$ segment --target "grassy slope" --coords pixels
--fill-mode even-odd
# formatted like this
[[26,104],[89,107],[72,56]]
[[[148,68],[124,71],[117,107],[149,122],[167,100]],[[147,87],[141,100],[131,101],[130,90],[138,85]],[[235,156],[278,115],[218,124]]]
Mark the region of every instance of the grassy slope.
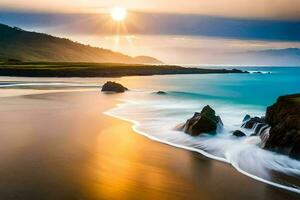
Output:
[[210,69],[186,68],[178,66],[158,65],[125,64],[111,63],[69,63],[39,62],[35,63],[31,62],[24,63],[0,63],[0,76],[17,76],[40,77],[118,77],[122,76],[145,75],[174,74],[197,74],[220,73],[242,73],[242,71],[236,70]]
[[149,57],[139,57],[135,58],[119,53],[104,49],[92,47],[87,45],[83,45],[69,40],[51,36],[46,34],[25,31],[17,28],[13,28],[2,24],[0,24],[0,61],[6,61],[10,59],[18,59],[24,61],[40,61],[51,62],[55,61],[60,62],[110,62],[133,63],[143,63],[143,61],[154,63],[159,61],[153,58]]

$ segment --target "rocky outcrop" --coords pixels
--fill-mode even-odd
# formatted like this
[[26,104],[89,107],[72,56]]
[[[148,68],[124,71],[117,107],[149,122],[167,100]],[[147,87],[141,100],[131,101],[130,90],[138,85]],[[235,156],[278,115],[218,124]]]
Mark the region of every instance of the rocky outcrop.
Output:
[[[261,140],[260,144],[261,148],[286,154],[296,159],[300,159],[300,94],[294,94],[296,95],[280,96],[275,104],[267,108],[266,115],[265,117],[251,117],[250,115],[246,115],[243,120],[242,128],[251,130],[254,132],[249,136],[259,136]],[[207,105],[202,110],[200,113],[195,113],[193,117],[187,120],[185,124],[180,125],[179,129],[193,136],[197,136],[203,133],[216,134],[216,131],[219,124],[223,124],[221,118],[215,114],[215,112],[211,107]],[[232,135],[238,137],[243,137],[248,136],[240,130],[232,131]]]
[[260,146],[263,148],[264,148],[267,141],[269,137],[269,133],[270,127],[266,122],[266,121],[265,117],[251,117],[250,115],[246,115],[244,118],[242,128],[251,129],[252,129],[253,133],[249,136],[259,136],[261,140]]
[[218,124],[223,124],[221,118],[218,116],[216,116],[215,111],[208,105],[204,107],[200,113],[195,113],[193,117],[187,120],[185,124],[180,127],[180,129],[184,131],[184,132],[193,136],[197,136],[204,133],[212,134],[216,134],[216,132]]
[[243,119],[243,123],[244,123],[252,118],[251,117],[251,116],[247,114]]
[[250,129],[254,128],[255,125],[260,124],[264,124],[265,122],[265,118],[263,117],[254,117],[252,118],[248,115],[247,114],[244,118],[242,127],[245,128]]
[[247,135],[243,132],[239,130],[235,130],[237,131],[233,131],[232,134],[234,136],[239,137],[243,137]]
[[265,144],[264,148],[280,152],[285,153],[295,158],[300,159],[300,94],[294,94],[296,95],[291,95],[279,97],[275,104],[267,108],[266,117],[266,121],[271,127],[269,133],[269,137]]
[[297,159],[300,159],[300,94],[296,94],[294,95],[290,95],[279,97],[276,103],[271,106],[267,108],[266,117],[250,117],[248,114],[244,119],[242,127],[248,129],[252,129],[254,133],[250,136],[258,136],[261,138],[261,142],[260,146],[265,149],[274,151],[285,154]]
[[128,90],[127,88],[120,84],[115,82],[107,81],[109,82],[107,82],[102,86],[102,90],[100,91],[105,92],[109,92],[122,93]]

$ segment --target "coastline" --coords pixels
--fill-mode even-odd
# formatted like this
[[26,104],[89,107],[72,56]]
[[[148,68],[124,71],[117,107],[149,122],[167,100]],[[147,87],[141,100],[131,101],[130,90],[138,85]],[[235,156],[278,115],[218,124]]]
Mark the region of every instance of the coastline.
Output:
[[[167,140],[162,140],[154,136],[152,136],[138,129],[138,126],[140,126],[139,122],[123,117],[118,116],[113,114],[108,110],[108,111],[104,112],[104,114],[130,123],[132,124],[132,128],[136,133],[141,135],[153,141],[171,146],[177,148],[182,149],[196,153],[198,153],[208,158],[216,161],[225,163],[231,166],[236,170],[242,174],[257,181],[273,186],[277,188],[300,194],[300,190],[297,188],[293,188],[280,184],[264,179],[260,177],[247,172],[241,169],[241,168],[227,160],[228,159],[218,157],[208,153],[203,150],[186,146],[166,141]],[[118,105],[117,103],[117,107],[120,107],[119,103]]]
[[[99,198],[104,199],[116,199],[123,197],[134,199],[138,197],[148,199],[154,198],[191,199],[202,197],[209,199],[223,199],[227,198],[236,199],[298,199],[296,194],[278,189],[251,179],[239,173],[229,165],[206,158],[200,154],[176,148],[149,140],[131,129],[134,124],[100,114],[117,105],[118,95],[109,96],[94,92],[75,92],[40,94],[35,95],[1,98],[2,103],[0,107],[6,118],[0,117],[1,128],[13,132],[6,132],[9,141],[1,140],[3,148],[15,140],[13,133],[26,134],[33,134],[40,139],[31,138],[38,147],[42,147],[39,152],[31,151],[37,146],[25,145],[15,158],[21,158],[17,162],[23,163],[22,167],[27,166],[25,171],[18,169],[18,165],[8,162],[7,166],[1,162],[0,171],[13,170],[17,173],[11,177],[4,177],[0,185],[3,191],[9,195],[12,191],[16,192],[28,181],[22,193],[24,197],[29,197],[46,195],[50,197],[61,197],[63,191],[54,189],[49,191],[44,189],[56,185],[66,191],[65,198],[74,199],[74,195],[87,199]],[[5,191],[5,186],[14,180],[14,188]],[[36,167],[48,162],[50,158],[51,167],[43,168]],[[16,116],[28,116],[29,112],[33,116],[28,119],[16,118]],[[3,151],[9,154],[17,152],[7,150],[17,147],[11,147]],[[26,179],[36,173],[42,177],[32,176],[35,178]],[[52,181],[43,183],[45,176]],[[23,126],[20,131],[15,125]],[[36,191],[36,187],[41,188],[40,193]],[[31,144],[26,135],[26,143]],[[4,102],[11,102],[4,107]],[[4,161],[5,156],[0,159],[0,161]],[[9,112],[13,108],[15,112]],[[28,159],[28,153],[32,153]],[[21,138],[16,140],[21,142]]]
[[0,76],[30,77],[98,77],[112,77],[139,76],[166,75],[191,74],[226,74],[230,73],[234,74],[239,73],[249,73],[249,72],[236,69],[219,69],[213,68],[209,69],[190,67],[185,67],[173,65],[162,65],[132,64],[110,63],[76,63],[68,62],[64,63],[54,62],[33,62],[1,63],[0,61]]

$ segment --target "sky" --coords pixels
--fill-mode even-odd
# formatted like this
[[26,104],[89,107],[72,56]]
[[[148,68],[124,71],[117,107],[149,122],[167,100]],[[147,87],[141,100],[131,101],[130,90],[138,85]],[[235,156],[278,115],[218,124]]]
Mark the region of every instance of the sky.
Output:
[[[16,26],[28,30],[48,33],[60,37],[66,37],[78,42],[122,52],[132,56],[143,55],[153,56],[167,63],[202,64],[222,64],[226,65],[239,64],[257,65],[262,64],[272,64],[273,57],[263,59],[253,55],[260,51],[269,49],[300,48],[300,0],[294,0],[175,0],[152,0],[74,0],[70,1],[54,0],[49,1],[41,0],[20,0],[16,1],[6,0],[0,0],[0,23]],[[128,14],[125,20],[120,24],[112,20],[110,16],[110,10],[114,7],[122,7],[128,9]]]

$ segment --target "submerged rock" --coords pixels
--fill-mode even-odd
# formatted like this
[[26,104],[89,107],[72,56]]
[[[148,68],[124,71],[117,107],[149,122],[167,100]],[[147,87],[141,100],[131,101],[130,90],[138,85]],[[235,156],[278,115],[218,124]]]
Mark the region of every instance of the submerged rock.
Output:
[[279,97],[275,104],[267,108],[266,117],[266,121],[271,127],[269,133],[269,137],[266,142],[264,148],[267,149],[274,150],[280,152],[285,153],[295,158],[300,159],[300,94],[294,94],[296,95],[291,95]]
[[255,125],[254,132],[255,134],[259,135],[259,134],[263,128],[269,126],[265,123],[258,123]]
[[161,95],[166,95],[168,93],[163,91],[159,91],[155,93]]
[[251,117],[248,113],[243,119],[243,122],[245,122],[251,119]]
[[[265,124],[265,118],[263,117],[255,117],[251,118],[250,115],[248,118],[247,114],[244,119],[243,122],[244,122],[242,126],[242,127],[247,129],[251,129],[255,127],[255,125],[260,124]],[[247,120],[245,120],[246,117]]]
[[243,137],[247,135],[243,132],[239,130],[236,130],[231,134],[237,137]]
[[127,88],[120,84],[115,82],[109,81],[107,82],[102,86],[102,90],[100,91],[105,92],[109,92],[122,93],[128,90]]
[[197,136],[203,133],[216,134],[217,127],[219,123],[223,125],[221,118],[218,116],[216,116],[215,111],[208,105],[204,107],[200,113],[195,113],[193,117],[187,120],[185,124],[181,126],[181,130],[185,131],[184,132],[193,136]]
[[260,136],[262,132],[268,128],[269,126],[266,122],[265,117],[251,117],[250,115],[246,115],[243,120],[243,123],[242,128],[248,129],[252,129],[253,131],[253,133],[249,136]]

